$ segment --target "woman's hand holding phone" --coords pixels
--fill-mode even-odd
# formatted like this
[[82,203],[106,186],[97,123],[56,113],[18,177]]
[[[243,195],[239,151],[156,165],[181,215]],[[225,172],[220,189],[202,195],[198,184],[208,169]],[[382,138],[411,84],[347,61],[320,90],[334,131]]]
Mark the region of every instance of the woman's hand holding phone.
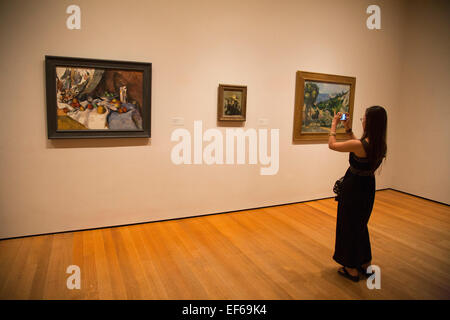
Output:
[[342,122],[345,128],[348,129],[349,129],[349,113],[343,113],[339,112],[334,116],[333,121],[336,125],[340,122]]
[[340,113],[339,111],[338,114],[337,112],[333,118],[333,122],[336,126],[338,124],[341,119],[342,115],[341,111]]
[[345,117],[345,119],[342,119],[342,121],[344,125],[345,128],[348,129],[349,129],[349,113],[345,112],[347,113],[344,113]]

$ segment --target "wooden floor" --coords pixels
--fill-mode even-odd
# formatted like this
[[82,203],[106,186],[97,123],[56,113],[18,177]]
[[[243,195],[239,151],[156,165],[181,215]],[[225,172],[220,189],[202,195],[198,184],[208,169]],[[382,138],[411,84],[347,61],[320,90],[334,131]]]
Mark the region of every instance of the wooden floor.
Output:
[[[369,229],[372,246],[373,263],[381,267],[381,289],[368,290],[365,281],[354,283],[336,274],[338,266],[332,259],[335,238],[336,202],[331,199],[232,213],[112,228],[4,240],[0,241],[0,299],[450,299],[450,207],[390,190],[377,191]],[[81,290],[69,290],[66,286],[66,267],[77,264],[81,269]]]

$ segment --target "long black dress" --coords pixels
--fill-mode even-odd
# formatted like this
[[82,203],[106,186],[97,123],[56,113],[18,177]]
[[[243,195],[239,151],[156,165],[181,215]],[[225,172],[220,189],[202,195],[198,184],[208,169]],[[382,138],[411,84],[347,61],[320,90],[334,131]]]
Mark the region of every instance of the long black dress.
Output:
[[[345,267],[355,268],[371,261],[372,257],[371,252],[371,247],[367,225],[372,211],[375,195],[375,180],[374,171],[369,162],[368,158],[359,158],[354,153],[350,153],[349,158],[350,167],[347,170],[343,180],[341,192],[338,202],[336,233],[334,260]],[[365,140],[361,140],[367,155],[368,145]]]

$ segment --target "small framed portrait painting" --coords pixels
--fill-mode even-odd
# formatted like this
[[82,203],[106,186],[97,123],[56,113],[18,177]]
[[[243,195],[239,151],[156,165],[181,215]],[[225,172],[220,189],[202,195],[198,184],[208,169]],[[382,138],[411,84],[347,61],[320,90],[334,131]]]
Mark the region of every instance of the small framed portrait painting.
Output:
[[233,85],[219,84],[218,101],[218,121],[246,121],[246,110],[247,90],[246,86]]

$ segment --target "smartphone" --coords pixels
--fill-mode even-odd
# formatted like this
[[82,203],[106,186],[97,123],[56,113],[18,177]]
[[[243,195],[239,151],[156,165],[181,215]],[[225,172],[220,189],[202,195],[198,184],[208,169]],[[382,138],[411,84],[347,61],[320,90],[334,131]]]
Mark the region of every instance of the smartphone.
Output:
[[347,120],[347,117],[345,113],[343,113],[341,118],[339,119],[342,120],[344,121]]

